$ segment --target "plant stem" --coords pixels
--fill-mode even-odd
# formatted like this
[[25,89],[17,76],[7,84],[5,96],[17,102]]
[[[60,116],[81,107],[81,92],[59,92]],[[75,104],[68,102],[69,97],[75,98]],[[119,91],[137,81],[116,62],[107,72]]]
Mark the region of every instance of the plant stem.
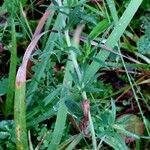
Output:
[[14,108],[14,118],[16,126],[16,144],[17,150],[28,150],[28,139],[27,135],[26,120],[26,112],[25,95],[25,83],[23,83],[19,86],[16,85],[15,99]]
[[11,54],[10,63],[9,74],[9,78],[7,92],[5,106],[5,108],[4,113],[6,118],[12,110],[13,106],[14,97],[15,81],[16,71],[17,59],[16,44],[16,38],[15,23],[13,18],[12,16],[10,20],[11,26],[12,35],[11,33],[12,39],[12,43]]

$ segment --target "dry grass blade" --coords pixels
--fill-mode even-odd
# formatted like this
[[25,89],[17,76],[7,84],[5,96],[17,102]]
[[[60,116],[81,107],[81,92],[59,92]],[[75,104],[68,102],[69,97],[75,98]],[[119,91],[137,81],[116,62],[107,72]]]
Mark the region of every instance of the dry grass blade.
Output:
[[[48,18],[49,14],[50,16],[51,11],[49,10],[47,10],[43,15],[39,22],[37,27],[36,28],[35,32],[32,38],[33,39],[38,35],[40,34],[43,27]],[[52,3],[49,5],[52,6]]]
[[44,32],[41,34],[36,36],[31,42],[27,48],[23,58],[22,65],[19,67],[16,78],[16,85],[17,87],[22,85],[21,84],[21,83],[25,83],[26,79],[26,76],[27,64],[34,49],[37,44],[37,43],[43,34],[44,36],[44,34],[48,32]]

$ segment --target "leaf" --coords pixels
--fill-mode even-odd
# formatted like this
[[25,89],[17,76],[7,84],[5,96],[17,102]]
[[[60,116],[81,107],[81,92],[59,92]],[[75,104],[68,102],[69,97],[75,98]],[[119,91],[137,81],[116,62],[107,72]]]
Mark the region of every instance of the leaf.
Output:
[[11,128],[11,127],[14,123],[14,121],[9,120],[5,121],[6,120],[0,122],[0,130],[3,131],[1,130],[6,131],[10,130],[8,129]]
[[74,135],[72,136],[68,139],[67,140],[60,144],[58,149],[61,150],[62,150],[70,143],[76,138],[77,138],[78,135]]
[[81,140],[83,138],[83,134],[81,132],[69,145],[66,149],[67,150],[73,150],[75,147]]
[[14,121],[10,120],[4,121],[6,120],[0,122],[0,142],[1,144],[6,142],[7,144],[7,142],[10,143],[13,141],[14,141],[15,136],[14,135]]
[[104,67],[109,69],[108,64],[104,61],[98,58],[94,57],[93,57],[92,61],[93,60],[97,62],[102,66],[100,67]]
[[69,46],[71,47],[66,47],[65,50],[69,52],[70,51],[72,50],[77,56],[80,55],[81,55],[81,51],[77,48],[73,46]]
[[137,47],[140,53],[145,54],[150,54],[150,39],[145,35],[141,37],[137,43]]
[[112,122],[113,118],[112,120],[112,115],[111,111],[107,110],[102,113],[101,114],[100,118],[101,116],[101,124],[107,128],[111,129],[111,125],[112,126],[114,122]]
[[99,139],[100,138],[104,140],[103,141],[112,147],[116,150],[127,150],[126,144],[125,143],[119,134],[115,132],[103,132],[102,134],[98,134]]
[[45,112],[39,115],[37,116],[39,117],[34,117],[34,120],[33,117],[29,120],[28,119],[27,126],[27,127],[31,127],[35,126],[41,122],[46,120],[47,119],[48,119],[54,116],[55,114],[54,109],[53,111],[50,107],[50,110],[48,110]]
[[145,31],[145,35],[141,36],[141,37],[137,42],[137,47],[139,52],[143,54],[150,54],[150,23],[149,21]]
[[68,108],[69,112],[77,117],[82,117],[83,116],[83,112],[81,108],[78,104],[78,103],[72,100],[66,100],[65,103],[66,107]]
[[[57,115],[57,116],[54,129],[51,142],[50,143],[48,147],[48,150],[53,150],[57,148],[60,142],[64,132],[66,119],[67,117],[67,109],[65,104],[63,100],[61,98],[60,101],[58,110]],[[61,92],[61,97],[63,98],[67,95],[68,97],[69,93],[68,87],[69,89],[72,85],[72,78],[70,74],[73,70],[72,63],[71,61],[68,61],[66,67],[66,71],[64,76],[63,85],[64,87]]]
[[55,6],[59,6],[59,5],[56,0],[52,0],[52,2]]
[[99,35],[105,30],[108,28],[109,24],[108,20],[106,19],[101,21],[93,28],[93,29],[90,33],[88,37],[89,39],[93,40],[94,39]]
[[149,21],[146,29],[145,34],[148,38],[150,41],[150,21]]
[[[92,85],[93,81],[97,81],[97,78],[102,74],[98,73],[96,74],[90,79],[85,83],[85,87],[84,88],[88,87]],[[87,75],[83,75],[83,82],[84,80],[84,76],[85,76]]]
[[9,137],[11,135],[7,132],[0,131],[0,144],[2,139],[3,140]]
[[43,101],[45,104],[45,106],[52,102],[52,101],[59,93],[61,89],[61,87],[58,88],[53,90],[55,91],[52,92],[47,96],[43,99]]
[[23,6],[25,6],[27,2],[27,0],[20,0],[20,2],[21,2]]
[[78,5],[78,6],[71,10],[69,14],[69,17],[68,22],[65,28],[66,29],[67,29],[75,25],[79,24],[79,23],[81,20],[81,15],[83,12],[80,5]]
[[19,3],[17,3],[17,0],[13,0],[10,4],[10,1],[9,0],[5,0],[5,5],[7,9],[7,11],[13,18],[16,14],[18,10],[19,12]]
[[116,108],[115,104],[113,100],[111,100],[111,104],[112,108],[111,113],[112,111],[111,115],[112,113],[112,123],[114,123],[116,118]]
[[94,93],[98,93],[103,91],[103,89],[97,88],[95,86],[91,85],[91,86],[86,87],[83,89],[87,92]]
[[75,72],[71,73],[70,73],[72,77],[73,81],[77,87],[81,87],[81,84],[79,80],[78,79],[77,73]]
[[112,17],[114,22],[117,23],[118,21],[118,17],[116,9],[114,0],[106,0],[110,10]]
[[78,4],[78,0],[67,0],[67,3],[69,7],[74,7]]

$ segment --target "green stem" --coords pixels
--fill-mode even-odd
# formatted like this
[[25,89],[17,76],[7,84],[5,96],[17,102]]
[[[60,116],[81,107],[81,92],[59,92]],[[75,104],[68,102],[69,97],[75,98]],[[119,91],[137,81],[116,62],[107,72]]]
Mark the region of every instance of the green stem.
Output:
[[14,93],[15,85],[16,68],[17,63],[17,59],[16,44],[16,38],[15,23],[13,17],[11,17],[11,27],[12,35],[11,33],[12,37],[12,41],[11,56],[10,61],[9,76],[8,86],[7,90],[6,101],[5,106],[5,110],[4,112],[6,118],[12,110],[13,106]]
[[27,136],[26,119],[26,112],[25,95],[25,83],[22,83],[22,84],[18,86],[17,84],[16,87],[15,95],[14,112],[14,118],[16,126],[16,144],[17,150],[28,150],[28,140]]

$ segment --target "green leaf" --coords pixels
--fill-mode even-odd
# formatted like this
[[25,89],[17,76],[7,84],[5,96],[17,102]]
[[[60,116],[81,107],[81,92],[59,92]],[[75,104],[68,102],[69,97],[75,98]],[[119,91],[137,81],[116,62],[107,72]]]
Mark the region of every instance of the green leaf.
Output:
[[66,149],[67,150],[73,150],[75,147],[81,140],[83,138],[83,134],[81,132],[69,145]]
[[59,6],[58,2],[56,0],[52,0],[52,2],[55,6]]
[[114,0],[106,0],[110,10],[112,16],[115,23],[115,25],[118,21],[118,17],[115,5]]
[[[41,114],[41,111],[39,115],[38,113],[38,117],[36,117],[34,116],[30,117],[32,119],[28,120],[27,125],[27,127],[31,127],[35,126],[41,122],[47,120],[45,119],[49,119],[55,115],[55,113],[53,109],[51,107],[48,111],[46,108],[47,111]],[[33,117],[34,117],[34,121],[33,118]]]
[[78,104],[78,103],[72,100],[66,100],[65,103],[66,107],[68,108],[69,112],[77,117],[82,117],[83,116],[83,112],[81,108]]
[[77,56],[80,55],[81,55],[81,51],[77,48],[73,46],[69,46],[71,47],[66,47],[65,50],[69,52],[70,51],[72,50]]
[[17,87],[16,85],[16,88],[15,93],[14,110],[14,117],[16,128],[16,144],[17,150],[24,149],[28,149],[28,139],[27,135],[26,120],[26,112],[25,95],[25,87],[26,87],[25,83],[22,83],[21,85]]
[[108,64],[104,61],[98,58],[94,57],[93,57],[92,61],[93,60],[97,62],[102,66],[100,67],[104,67],[109,69]]
[[114,123],[116,119],[116,108],[115,104],[113,100],[111,100],[111,104],[112,110],[111,109],[112,114],[111,112],[112,116],[112,123]]
[[66,146],[70,143],[76,138],[77,138],[78,135],[73,135],[75,136],[72,136],[61,144],[60,146],[59,144],[58,150],[62,150],[65,149]]
[[119,134],[115,132],[105,132],[101,134],[98,134],[99,139],[100,138],[106,143],[112,147],[116,150],[127,150],[126,144],[125,143]]
[[150,41],[150,23],[149,21],[146,29],[145,34],[148,38]]
[[116,125],[112,126],[117,130],[117,132],[122,134],[128,137],[132,137],[138,139],[140,138],[140,136],[134,133],[128,131],[122,126]]
[[60,87],[56,89],[43,99],[43,101],[45,104],[45,106],[51,103],[54,98],[58,95],[59,95],[59,93],[61,89],[61,87]]
[[96,25],[96,27],[94,27],[92,31],[90,33],[88,37],[91,41],[92,40],[94,39],[99,35],[105,30],[108,28],[109,24],[108,20],[106,19],[103,20]]
[[100,118],[101,116],[101,125],[106,127],[107,128],[111,129],[111,126],[115,123],[111,121],[114,119],[112,119],[112,115],[111,111],[107,110],[102,113],[101,114]]
[[[57,116],[55,124],[55,126],[52,137],[51,143],[49,145],[48,150],[53,150],[57,148],[60,142],[63,135],[64,130],[65,126],[65,124],[67,116],[67,108],[63,100],[61,98],[60,101],[58,110],[57,115]],[[69,90],[68,90],[72,85],[72,78],[70,72],[74,71],[73,70],[72,66],[72,62],[70,61],[67,62],[66,70],[63,82],[64,87],[63,88],[61,92],[61,97],[63,98],[67,95],[69,94]]]
[[11,25],[11,31],[12,35],[11,39],[12,43],[12,48],[10,49],[11,53],[10,63],[9,72],[8,85],[6,98],[5,107],[5,112],[4,110],[5,117],[7,117],[11,111],[13,107],[14,98],[15,88],[16,73],[17,59],[17,49],[16,42],[17,44],[16,38],[16,34],[15,23],[14,18],[12,18],[10,19]]
[[78,0],[67,0],[67,2],[68,6],[73,7],[74,7],[78,4]]
[[145,35],[141,37],[137,43],[137,47],[140,53],[145,54],[150,54],[150,39]]
[[97,88],[95,86],[91,85],[92,86],[87,86],[83,89],[87,92],[94,93],[98,93],[103,91],[103,89]]
[[80,5],[78,5],[78,6],[71,10],[69,14],[68,22],[65,28],[66,29],[68,29],[73,26],[79,24],[79,23],[81,20],[81,16],[83,12]]
[[1,144],[1,140],[7,139],[7,138],[11,135],[7,132],[0,131],[0,142]]
[[8,144],[13,142],[14,141],[16,140],[13,138],[15,138],[14,133],[15,135],[14,128],[14,121],[10,120],[4,121],[6,120],[0,122],[0,144]]
[[11,129],[11,127],[14,123],[14,121],[8,120],[6,121],[4,120],[0,122],[0,130],[3,131],[1,130],[6,131],[10,130],[9,129],[10,127]]

